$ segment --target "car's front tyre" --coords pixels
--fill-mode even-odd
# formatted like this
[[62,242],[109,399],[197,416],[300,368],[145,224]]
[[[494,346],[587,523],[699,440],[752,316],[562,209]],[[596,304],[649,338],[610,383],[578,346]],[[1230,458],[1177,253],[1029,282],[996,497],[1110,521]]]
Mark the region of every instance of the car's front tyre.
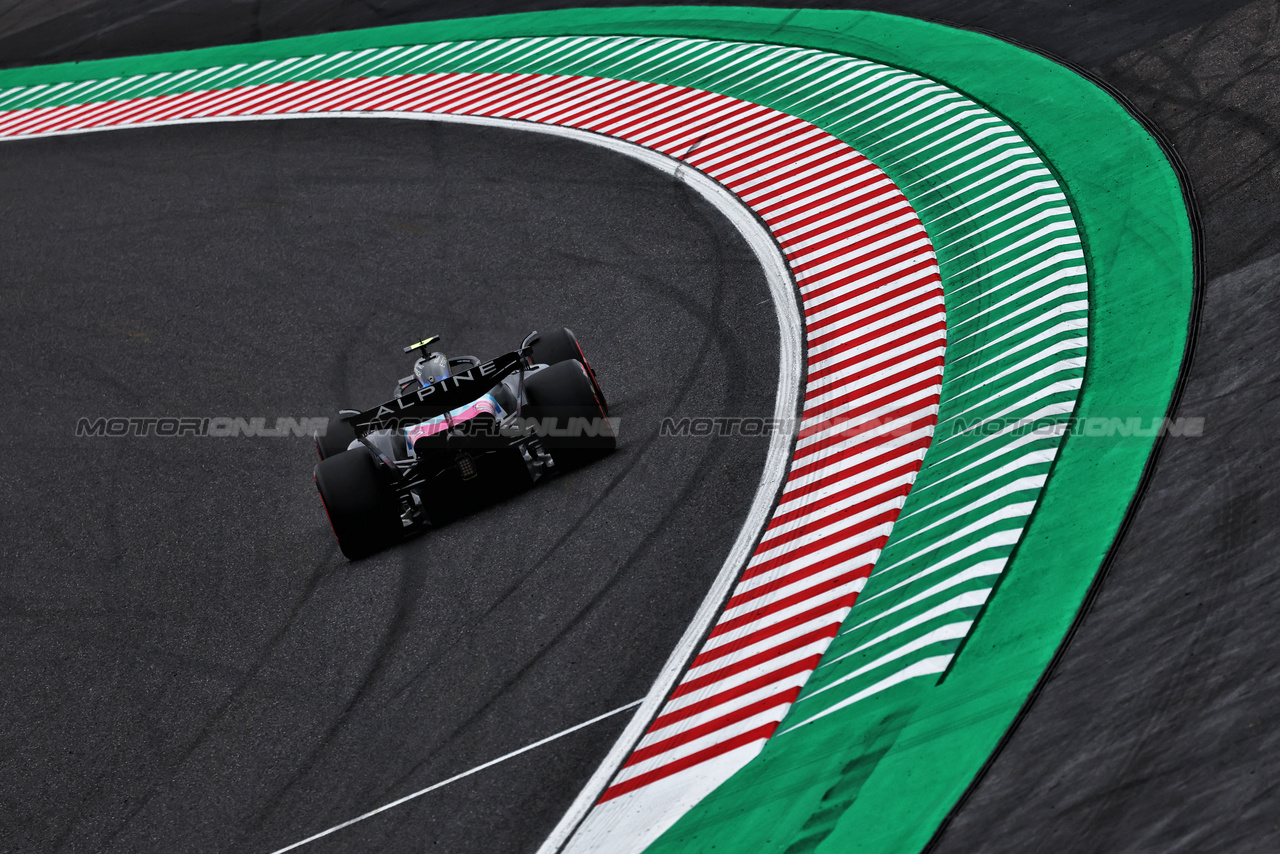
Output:
[[318,431],[312,435],[318,457],[321,461],[346,451],[351,443],[356,440],[356,433],[350,422],[340,418],[330,418],[323,436]]
[[581,346],[572,330],[563,327],[544,333],[540,332],[530,346],[531,361],[538,364],[554,365],[571,360],[578,360],[585,370],[597,400],[605,415],[608,415],[608,404],[601,390],[593,369],[584,354]]

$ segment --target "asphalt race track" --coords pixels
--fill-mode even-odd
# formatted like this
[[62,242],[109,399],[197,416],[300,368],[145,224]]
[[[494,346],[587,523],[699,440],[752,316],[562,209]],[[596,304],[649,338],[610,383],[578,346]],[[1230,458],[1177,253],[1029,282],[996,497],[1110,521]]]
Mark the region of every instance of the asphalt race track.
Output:
[[[763,444],[651,441],[664,414],[766,414],[771,411],[776,335],[763,281],[748,251],[715,213],[672,182],[618,156],[542,137],[418,123],[331,121],[188,127],[6,143],[0,163],[4,311],[0,399],[10,416],[1,471],[0,817],[4,850],[269,850],[642,696],[737,530],[763,460]],[[919,1],[843,5],[927,16],[985,29],[1051,52],[1098,75],[1152,120],[1183,160],[1200,209],[1206,274],[1198,339],[1177,415],[1206,418],[1204,438],[1166,441],[1136,513],[1072,642],[1008,742],[935,843],[935,852],[1275,851],[1280,716],[1277,469],[1269,425],[1274,421],[1280,202],[1279,4],[1150,1],[1086,5],[998,0],[961,4]],[[482,356],[549,322],[578,330],[623,421],[623,449],[609,461],[378,558],[348,566],[337,553],[310,483],[311,449],[299,439],[73,439],[80,415],[312,416],[384,394],[404,366],[398,347],[429,331]],[[207,2],[12,4],[0,18],[0,66],[106,56],[400,22],[583,3],[214,4]],[[308,850],[516,851],[533,849],[623,725],[622,715],[352,828]]]
[[[621,155],[543,135],[414,121],[306,120],[197,126],[78,136],[4,149],[6,288],[3,408],[25,416],[7,438],[3,490],[5,754],[0,770],[6,850],[269,850],[641,697],[696,609],[739,529],[761,474],[766,440],[656,439],[662,415],[772,415],[779,345],[771,301],[756,260],[722,216],[681,184]],[[457,351],[492,356],[516,346],[529,330],[560,324],[576,329],[620,420],[620,450],[608,459],[382,555],[351,565],[338,552],[310,478],[315,459],[309,438],[73,437],[77,418],[129,414],[166,417],[312,417],[385,400],[410,363],[399,347],[434,331]],[[540,842],[627,719],[623,715],[345,832],[332,849],[526,850]]]

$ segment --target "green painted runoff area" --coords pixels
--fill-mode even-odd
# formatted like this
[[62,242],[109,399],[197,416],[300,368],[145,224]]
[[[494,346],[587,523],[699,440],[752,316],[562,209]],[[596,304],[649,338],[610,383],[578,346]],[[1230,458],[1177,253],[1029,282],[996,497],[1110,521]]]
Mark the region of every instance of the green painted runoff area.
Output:
[[[1069,195],[1084,243],[1090,283],[1089,358],[1076,418],[1157,419],[1165,415],[1180,370],[1193,299],[1194,264],[1191,228],[1177,176],[1155,140],[1110,95],[1062,65],[992,37],[911,19],[873,13],[772,9],[674,7],[562,11],[418,24],[150,56],[0,71],[0,88],[135,75],[403,44],[541,35],[668,35],[791,45],[846,54],[917,72],[959,91],[1016,125],[1052,166]],[[1155,441],[1153,435],[1092,436],[1077,432],[1067,436],[1028,528],[987,608],[944,679],[928,691],[892,689],[771,741],[761,756],[690,812],[653,846],[652,851],[904,852],[921,850],[990,756],[1061,644],[1123,520]]]

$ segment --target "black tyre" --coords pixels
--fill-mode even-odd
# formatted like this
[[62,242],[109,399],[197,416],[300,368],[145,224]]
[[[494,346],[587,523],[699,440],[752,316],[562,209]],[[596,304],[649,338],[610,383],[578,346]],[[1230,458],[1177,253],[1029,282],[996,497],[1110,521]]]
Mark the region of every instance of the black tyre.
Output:
[[558,363],[529,376],[525,389],[529,405],[523,410],[526,417],[536,419],[545,427],[551,427],[551,432],[539,431],[539,440],[551,456],[557,467],[564,469],[576,468],[610,453],[616,448],[616,438],[606,418],[606,411],[596,393],[586,368],[576,359]]
[[314,478],[331,525],[343,553],[348,559],[356,560],[386,548],[399,540],[403,532],[399,511],[394,495],[380,477],[374,457],[365,448],[354,448],[324,459],[315,467]]
[[598,401],[607,416],[608,404],[600,388],[594,372],[573,332],[566,327],[540,334],[530,346],[533,363],[552,365],[571,360],[578,360],[585,369]]
[[330,418],[325,434],[321,436],[318,432],[313,435],[316,452],[321,461],[346,451],[349,445],[357,438],[354,429],[348,421],[340,418]]

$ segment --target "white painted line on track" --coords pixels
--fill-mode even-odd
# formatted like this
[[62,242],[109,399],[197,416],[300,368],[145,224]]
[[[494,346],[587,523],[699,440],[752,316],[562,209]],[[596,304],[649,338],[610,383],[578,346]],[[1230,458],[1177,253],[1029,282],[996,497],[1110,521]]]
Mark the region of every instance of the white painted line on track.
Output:
[[271,854],[282,854],[322,838],[431,792],[585,728],[616,715],[634,708],[644,702],[641,698],[520,748],[381,806],[287,846],[276,850]]

